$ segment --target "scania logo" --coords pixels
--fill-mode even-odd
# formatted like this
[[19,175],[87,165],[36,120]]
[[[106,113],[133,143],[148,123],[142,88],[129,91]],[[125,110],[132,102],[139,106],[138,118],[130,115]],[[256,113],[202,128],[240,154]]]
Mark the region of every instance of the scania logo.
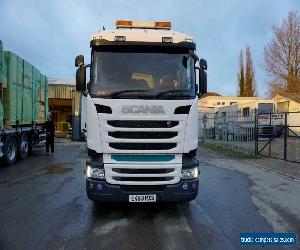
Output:
[[122,106],[122,113],[140,113],[149,114],[147,113],[154,114],[165,114],[163,107],[164,106],[158,105],[125,105],[127,106]]

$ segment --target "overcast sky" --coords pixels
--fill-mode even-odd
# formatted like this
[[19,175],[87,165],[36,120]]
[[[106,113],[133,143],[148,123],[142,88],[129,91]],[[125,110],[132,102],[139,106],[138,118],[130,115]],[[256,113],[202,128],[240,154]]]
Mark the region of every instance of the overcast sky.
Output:
[[90,57],[89,38],[91,34],[105,26],[106,29],[113,28],[117,19],[138,20],[154,20],[171,21],[174,30],[187,33],[195,37],[197,42],[197,55],[208,60],[208,89],[224,95],[236,95],[236,80],[239,52],[246,44],[250,46],[256,72],[258,94],[263,97],[267,89],[266,83],[268,78],[264,70],[263,50],[265,45],[272,37],[272,25],[280,24],[289,11],[296,10],[300,11],[300,0],[253,0],[249,1],[239,0],[195,0],[191,1],[173,0],[126,0],[91,1],[83,0],[79,1],[71,0],[36,1],[30,0],[0,0],[0,39],[4,44],[4,49],[13,51],[34,65],[49,77],[62,78],[73,78],[75,70],[74,65],[74,59],[76,55],[81,54],[85,55],[87,63]]

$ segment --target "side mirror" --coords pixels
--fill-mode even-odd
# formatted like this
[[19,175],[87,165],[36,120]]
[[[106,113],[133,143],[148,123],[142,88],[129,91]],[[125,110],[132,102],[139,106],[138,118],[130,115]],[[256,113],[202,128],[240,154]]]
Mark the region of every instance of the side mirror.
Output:
[[84,56],[82,55],[78,55],[77,57],[76,55],[75,61],[75,65],[76,67],[80,67],[84,65]]
[[206,93],[207,93],[207,72],[206,74],[207,66],[207,61],[204,59],[200,59],[199,64],[200,68],[198,68],[199,70],[199,90],[198,95],[199,97]]
[[199,97],[206,93],[207,93],[207,75],[206,71],[200,68],[199,73]]
[[86,69],[83,65],[83,67],[79,67],[76,72],[76,91],[85,91],[86,89]]
[[200,68],[204,70],[207,70],[207,61],[205,59],[201,58],[199,62]]

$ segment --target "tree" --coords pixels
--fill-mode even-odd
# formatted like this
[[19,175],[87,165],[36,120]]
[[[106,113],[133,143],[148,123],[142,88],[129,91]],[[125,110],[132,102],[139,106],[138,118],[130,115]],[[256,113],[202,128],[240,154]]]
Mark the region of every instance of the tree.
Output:
[[242,50],[240,51],[239,64],[239,71],[237,75],[238,81],[238,96],[243,97],[253,97],[255,94],[255,73],[251,56],[251,54],[249,46],[246,46],[246,72],[244,69],[243,51]]
[[242,97],[243,95],[244,97],[244,87],[245,83],[244,74],[244,67],[243,56],[243,52],[241,49],[240,53],[239,62],[239,71],[237,75],[238,81],[238,96]]
[[300,93],[300,16],[295,12],[289,12],[287,18],[284,18],[281,26],[273,26],[273,37],[271,41],[265,46],[264,55],[265,53],[265,68],[268,73],[271,77],[269,88],[270,94],[273,95],[277,92],[287,92]]
[[245,82],[245,86],[244,84],[245,92],[245,96],[250,97],[256,96],[255,95],[255,72],[251,56],[250,47],[248,46],[246,46],[246,63]]

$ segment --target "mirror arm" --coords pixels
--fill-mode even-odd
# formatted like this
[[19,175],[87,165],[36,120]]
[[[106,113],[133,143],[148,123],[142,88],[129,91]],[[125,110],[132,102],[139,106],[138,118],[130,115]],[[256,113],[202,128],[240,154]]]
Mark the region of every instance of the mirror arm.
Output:
[[199,61],[199,58],[196,53],[192,52],[190,54],[192,57],[196,62]]
[[92,66],[90,65],[92,64],[86,64],[88,65],[83,65],[83,66],[85,69]]
[[86,90],[82,91],[82,93],[86,98],[88,94],[88,92],[89,91]]
[[[82,91],[83,94],[86,98],[89,92],[88,88],[89,90],[89,83],[90,82],[86,83],[86,90]],[[87,68],[91,67],[91,64],[86,64],[88,65],[84,65],[84,69],[86,70]]]

